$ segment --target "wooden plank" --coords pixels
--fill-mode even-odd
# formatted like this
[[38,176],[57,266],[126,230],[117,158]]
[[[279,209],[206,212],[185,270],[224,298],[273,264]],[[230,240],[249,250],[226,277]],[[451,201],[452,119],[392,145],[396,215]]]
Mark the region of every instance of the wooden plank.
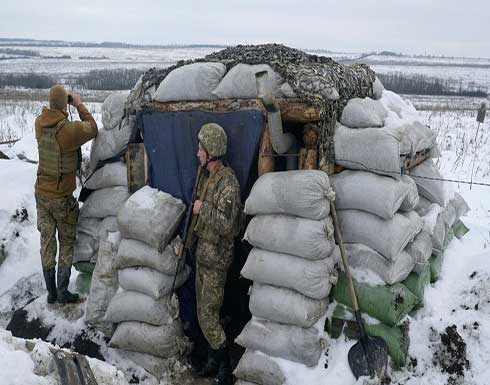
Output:
[[59,374],[60,380],[62,385],[98,385],[95,377],[85,356],[53,348],[49,348],[52,354]]
[[[264,106],[260,99],[220,99],[211,101],[195,101],[173,102],[148,102],[141,105],[140,109],[144,111],[155,111],[168,112],[197,110],[215,112],[228,112],[252,109],[262,111],[265,115],[266,111]],[[281,111],[282,121],[304,123],[321,120],[321,112],[319,108],[298,99],[276,99]]]
[[258,175],[260,176],[268,172],[274,172],[275,161],[273,156],[269,156],[273,154],[272,144],[271,146],[269,129],[267,121],[266,121],[264,126],[263,133],[260,145],[259,153],[258,166]]
[[430,150],[427,149],[418,153],[412,158],[405,158],[403,162],[403,170],[401,171],[406,171],[412,169],[424,161],[430,158]]
[[131,194],[135,192],[141,188],[146,185],[148,177],[147,172],[147,157],[145,149],[143,143],[132,143],[128,145],[128,149],[126,155],[127,164],[128,182],[128,189]]

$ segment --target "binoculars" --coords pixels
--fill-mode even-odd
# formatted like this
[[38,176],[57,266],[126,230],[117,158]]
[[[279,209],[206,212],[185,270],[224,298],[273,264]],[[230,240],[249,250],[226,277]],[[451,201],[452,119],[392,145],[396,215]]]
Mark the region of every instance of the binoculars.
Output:
[[67,99],[68,104],[71,104],[73,102],[73,98],[71,94],[68,94]]

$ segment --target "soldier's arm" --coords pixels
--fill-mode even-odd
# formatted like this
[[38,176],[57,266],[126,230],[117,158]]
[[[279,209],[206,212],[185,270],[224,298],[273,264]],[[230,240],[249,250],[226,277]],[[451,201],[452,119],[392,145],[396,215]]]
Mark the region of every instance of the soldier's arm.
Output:
[[87,109],[82,103],[77,106],[78,113],[82,121],[67,122],[63,128],[59,132],[57,137],[62,151],[72,151],[76,150],[85,143],[93,139],[97,134],[98,130],[96,121]]
[[217,192],[218,196],[219,196],[216,207],[207,201],[203,202],[199,214],[201,220],[214,231],[220,234],[229,234],[233,229],[233,227],[237,218],[239,207],[239,187],[235,180],[229,177],[225,177],[221,182]]

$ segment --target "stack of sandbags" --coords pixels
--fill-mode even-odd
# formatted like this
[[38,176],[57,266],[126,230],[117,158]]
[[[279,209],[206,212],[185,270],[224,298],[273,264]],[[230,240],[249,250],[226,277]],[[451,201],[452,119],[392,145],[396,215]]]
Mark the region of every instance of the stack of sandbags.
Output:
[[185,210],[185,205],[179,200],[164,192],[145,186],[130,197],[119,212],[118,223],[122,238],[115,262],[120,290],[112,299],[104,318],[105,322],[118,325],[110,341],[110,346],[129,351],[152,356],[163,359],[182,353],[186,343],[178,313],[178,305],[172,297],[172,287],[175,277],[175,288],[180,287],[188,277],[189,267],[179,263],[175,250],[176,245],[169,244]]
[[102,106],[102,119],[103,127],[99,128],[98,134],[92,143],[90,154],[90,169],[97,170],[99,162],[114,158],[122,154],[126,149],[129,141],[135,129],[136,123],[136,119],[134,115],[125,115],[125,103],[129,94],[129,91],[117,91],[110,94],[105,100]]
[[[242,276],[253,281],[250,293],[250,310],[253,317],[235,341],[248,350],[240,362],[235,374],[240,380],[261,383],[284,383],[284,377],[276,365],[271,361],[272,357],[279,357],[311,367],[317,365],[322,351],[326,345],[321,320],[325,318],[330,290],[337,277],[336,265],[339,259],[338,249],[333,238],[333,228],[329,216],[330,204],[329,199],[333,197],[327,174],[319,170],[268,173],[260,177],[255,184],[245,204],[245,210],[248,215],[256,215],[249,224],[244,237],[253,247],[241,272]],[[259,382],[256,376],[264,372],[273,373],[276,382]]]
[[97,255],[100,241],[105,241],[109,232],[114,232],[118,231],[117,220],[117,216],[120,209],[129,197],[127,177],[127,165],[118,161],[113,163],[108,163],[93,173],[85,183],[86,188],[92,190],[91,194],[87,197],[80,211],[80,216],[77,228],[77,238],[74,249],[74,266],[80,271],[86,273],[92,273],[97,259]]

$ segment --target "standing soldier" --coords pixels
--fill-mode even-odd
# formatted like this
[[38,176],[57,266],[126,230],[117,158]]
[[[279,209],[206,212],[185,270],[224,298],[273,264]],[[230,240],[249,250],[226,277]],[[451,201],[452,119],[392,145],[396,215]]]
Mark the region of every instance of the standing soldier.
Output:
[[[45,107],[35,122],[35,133],[38,144],[39,162],[35,187],[35,193],[37,212],[38,229],[40,233],[41,256],[43,272],[48,292],[47,303],[69,303],[78,301],[79,295],[68,291],[68,287],[72,264],[74,245],[79,212],[78,201],[71,195],[76,187],[76,175],[81,163],[81,146],[97,135],[97,125],[93,117],[82,103],[80,98],[74,91],[69,95],[62,85],[54,85],[49,92],[49,109]],[[67,102],[77,108],[81,121],[68,121]],[[56,232],[58,233],[59,247],[57,286],[55,280],[56,255],[57,249]]]
[[198,188],[198,198],[193,205],[193,214],[198,216],[195,228],[197,239],[196,252],[196,288],[197,310],[199,324],[210,347],[207,361],[203,368],[198,374],[202,376],[215,376],[214,385],[232,385],[232,379],[228,348],[225,334],[220,322],[220,310],[223,303],[224,289],[228,270],[233,258],[234,239],[238,234],[241,203],[240,198],[240,187],[234,172],[231,168],[224,165],[222,159],[225,155],[227,150],[227,137],[223,128],[216,123],[210,123],[203,126],[198,134],[199,144],[198,156],[201,166],[207,171]]

